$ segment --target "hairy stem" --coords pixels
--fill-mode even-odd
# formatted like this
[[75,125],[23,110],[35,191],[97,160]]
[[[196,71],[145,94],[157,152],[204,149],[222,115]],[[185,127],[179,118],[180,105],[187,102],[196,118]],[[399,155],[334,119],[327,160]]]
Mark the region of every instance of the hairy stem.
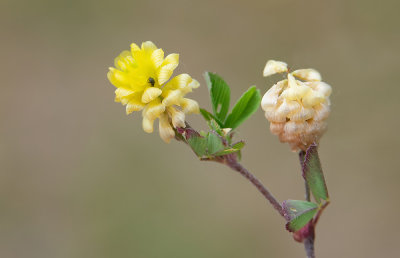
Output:
[[251,173],[239,163],[237,161],[236,157],[233,155],[226,155],[224,161],[225,164],[234,170],[238,172],[244,177],[250,181],[258,190],[272,205],[279,213],[282,216],[284,216],[283,210],[281,205],[265,186]]

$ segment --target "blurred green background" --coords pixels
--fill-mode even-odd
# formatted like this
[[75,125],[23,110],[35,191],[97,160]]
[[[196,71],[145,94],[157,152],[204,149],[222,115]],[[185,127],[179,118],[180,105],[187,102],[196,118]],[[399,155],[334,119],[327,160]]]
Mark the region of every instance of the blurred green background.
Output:
[[[284,60],[293,68],[316,68],[333,88],[332,109],[328,131],[321,141],[320,154],[327,180],[332,202],[318,225],[316,247],[317,257],[396,257],[399,253],[399,167],[399,93],[400,25],[398,1],[347,0],[325,1],[310,0],[184,1],[156,1],[0,0],[0,65],[1,83],[0,106],[0,257],[10,258],[131,257],[145,258],[162,257],[305,257],[303,246],[293,241],[291,236],[284,228],[284,222],[255,189],[238,174],[218,164],[199,162],[187,147],[176,142],[164,145],[157,133],[147,134],[142,131],[140,114],[126,116],[123,106],[114,102],[114,87],[106,80],[106,73],[114,58],[132,42],[151,40],[168,53],[180,53],[180,65],[177,72],[187,72],[199,80],[202,86],[189,96],[199,101],[202,107],[210,108],[207,89],[202,76],[204,71],[218,72],[231,86],[234,101],[253,83],[264,93],[277,78],[262,78],[262,71],[268,59]],[[267,121],[260,110],[241,127],[236,139],[244,139],[247,144],[243,152],[243,163],[267,185],[279,200],[303,198],[303,185],[296,154],[269,132]],[[199,128],[205,128],[199,116],[189,116],[189,122]]]

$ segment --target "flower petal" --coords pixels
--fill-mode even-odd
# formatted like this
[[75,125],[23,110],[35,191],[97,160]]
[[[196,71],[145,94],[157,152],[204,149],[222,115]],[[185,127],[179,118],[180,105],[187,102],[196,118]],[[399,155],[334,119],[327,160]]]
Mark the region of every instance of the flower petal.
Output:
[[182,98],[180,105],[182,108],[184,113],[190,114],[191,113],[196,113],[196,114],[200,113],[199,108],[199,106],[197,102],[191,99],[186,98]]
[[180,128],[184,128],[186,127],[185,122],[185,115],[182,111],[178,110],[174,107],[168,107],[167,110],[171,117],[172,123],[175,128],[182,127]]
[[174,54],[170,54],[164,59],[163,64],[164,65],[170,64],[174,64],[174,65],[178,66],[179,62],[179,54],[173,53]]
[[300,111],[301,107],[300,103],[296,101],[293,101],[284,99],[281,104],[277,109],[276,112],[282,115],[286,116],[291,113],[298,111]]
[[157,72],[158,83],[161,85],[168,81],[172,74],[174,70],[177,66],[176,64],[169,64],[165,65],[162,65]]
[[266,77],[277,73],[281,73],[286,72],[288,71],[287,66],[288,65],[284,62],[272,60],[269,60],[266,64],[266,65],[263,72],[264,77]]
[[323,102],[325,100],[325,96],[317,91],[311,90],[302,98],[302,102],[305,107],[312,107]]
[[131,47],[131,52],[136,51],[140,51],[140,48],[137,44],[133,43],[129,46]]
[[281,93],[284,87],[287,83],[287,80],[283,80],[272,86],[264,95],[261,102],[261,107],[262,107],[264,111],[269,107],[275,106],[277,103],[279,96]]
[[143,42],[141,46],[141,49],[147,51],[153,51],[157,49],[157,47],[154,43],[150,41],[145,41],[147,42]]
[[192,80],[189,84],[188,86],[192,89],[198,88],[200,85],[200,84],[197,80],[193,79]]
[[164,53],[162,49],[157,49],[152,53],[151,57],[151,60],[153,63],[155,69],[158,69],[156,68],[160,67],[163,62],[164,57]]
[[174,129],[173,131],[171,124],[170,126],[168,115],[165,113],[164,113],[160,116],[159,123],[159,134],[161,138],[164,142],[169,143],[175,136]]
[[142,96],[141,101],[144,103],[148,103],[152,101],[156,98],[161,95],[162,91],[161,89],[154,87],[148,87],[144,92]]
[[160,116],[165,110],[165,105],[161,103],[159,98],[156,98],[156,99],[147,104],[147,105],[143,112],[143,117],[148,117],[149,120],[154,120]]
[[293,75],[302,80],[309,81],[321,81],[321,76],[319,72],[317,70],[313,69],[300,69],[292,72]]
[[322,94],[326,97],[329,97],[331,95],[332,91],[332,90],[331,86],[324,82],[305,82],[305,84],[312,88],[314,90]]
[[123,51],[119,56],[114,59],[114,63],[115,67],[122,70],[122,71],[126,71],[127,70],[129,65],[132,64],[133,60],[134,59],[128,57],[132,57],[132,56],[130,51]]
[[154,119],[152,120],[147,117],[143,117],[142,123],[142,127],[145,132],[148,133],[152,133],[154,129],[153,125],[154,123]]
[[315,112],[312,108],[307,108],[301,107],[301,109],[294,113],[288,115],[289,119],[293,121],[297,121],[302,122],[300,121],[305,121],[312,118]]
[[110,67],[108,72],[107,75],[108,78],[111,83],[112,84],[116,87],[129,87],[129,82],[127,76],[127,74],[119,70],[112,67]]
[[127,115],[135,111],[139,111],[143,109],[145,105],[138,99],[137,98],[133,98],[127,103],[126,108],[126,113]]
[[[168,91],[169,90],[173,90],[178,89],[186,93],[191,91],[191,87],[188,86],[193,80],[190,75],[186,74],[179,74],[173,78],[167,83],[163,89],[164,90]],[[196,86],[195,82],[194,85],[195,86]]]
[[120,102],[121,97],[122,98],[128,97],[130,95],[134,93],[134,91],[132,91],[132,90],[120,87],[115,90],[116,99],[119,99],[119,101],[116,102]]
[[[165,96],[162,102],[165,106],[177,105],[180,103],[182,96],[182,92],[179,90],[169,90],[171,91],[166,91]],[[165,92],[164,90],[163,93]]]

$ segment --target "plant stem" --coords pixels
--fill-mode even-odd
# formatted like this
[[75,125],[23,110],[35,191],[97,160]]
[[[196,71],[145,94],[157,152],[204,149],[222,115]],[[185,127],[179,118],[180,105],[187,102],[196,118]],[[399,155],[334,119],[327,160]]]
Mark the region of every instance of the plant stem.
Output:
[[282,216],[284,216],[283,210],[281,205],[265,186],[251,173],[238,162],[235,155],[226,155],[224,159],[224,163],[228,166],[234,170],[238,172],[244,177],[250,181],[259,191],[272,205],[279,213]]
[[314,245],[314,237],[309,237],[304,240],[304,245],[306,253],[308,258],[315,258]]

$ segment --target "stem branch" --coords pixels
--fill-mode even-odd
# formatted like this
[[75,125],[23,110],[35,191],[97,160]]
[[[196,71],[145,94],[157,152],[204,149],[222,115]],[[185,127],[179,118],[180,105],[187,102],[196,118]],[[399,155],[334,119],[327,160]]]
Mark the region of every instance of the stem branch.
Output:
[[244,177],[250,181],[259,191],[272,205],[279,213],[281,216],[285,216],[281,205],[277,200],[263,184],[251,173],[239,163],[237,161],[235,156],[233,155],[226,155],[224,161],[225,164],[234,170],[238,172]]

